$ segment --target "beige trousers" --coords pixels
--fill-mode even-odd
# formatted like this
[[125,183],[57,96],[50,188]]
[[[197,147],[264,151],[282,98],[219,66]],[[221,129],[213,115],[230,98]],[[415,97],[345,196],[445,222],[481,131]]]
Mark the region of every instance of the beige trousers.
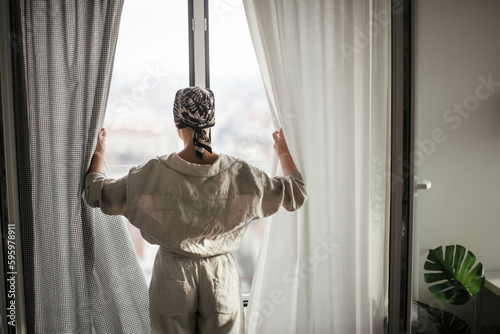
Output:
[[230,253],[204,258],[189,258],[178,255],[160,247],[156,255],[149,292],[149,310],[152,333],[195,334],[231,333],[238,334],[244,333],[243,304],[242,305],[240,282],[235,253]]

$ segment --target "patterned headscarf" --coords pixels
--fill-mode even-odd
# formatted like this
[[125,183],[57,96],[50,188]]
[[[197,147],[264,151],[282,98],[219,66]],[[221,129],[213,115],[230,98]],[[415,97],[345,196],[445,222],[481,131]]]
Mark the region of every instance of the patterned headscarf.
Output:
[[212,91],[206,88],[196,87],[190,87],[178,90],[175,97],[173,111],[175,125],[180,129],[188,127],[193,130],[193,141],[197,155],[201,160],[205,149],[212,154],[211,143],[211,136],[206,134],[204,129],[215,126],[215,117],[214,113],[215,109],[214,95]]

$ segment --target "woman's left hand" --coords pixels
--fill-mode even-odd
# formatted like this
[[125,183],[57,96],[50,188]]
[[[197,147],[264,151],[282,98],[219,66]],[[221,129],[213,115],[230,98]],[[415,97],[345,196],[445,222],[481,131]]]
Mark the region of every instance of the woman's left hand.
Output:
[[104,128],[103,127],[100,131],[99,129],[97,144],[96,149],[92,158],[91,164],[88,172],[99,172],[103,173],[104,169],[104,159],[106,148],[105,140],[106,138],[106,132]]
[[106,150],[106,146],[105,142],[107,133],[106,132],[105,128],[103,128],[99,131],[98,136],[97,144],[96,148],[95,153],[99,153],[104,155]]

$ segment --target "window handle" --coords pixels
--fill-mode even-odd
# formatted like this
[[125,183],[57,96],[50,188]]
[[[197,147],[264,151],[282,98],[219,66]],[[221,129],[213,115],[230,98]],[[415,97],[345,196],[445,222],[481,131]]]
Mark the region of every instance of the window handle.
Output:
[[423,183],[418,183],[417,186],[417,190],[426,190],[430,189],[432,185],[431,181],[425,180],[424,179]]
[[418,191],[421,190],[426,190],[430,189],[432,185],[431,181],[425,180],[424,180],[420,183],[419,184],[418,179],[416,176],[414,179],[414,195],[417,196],[418,196]]

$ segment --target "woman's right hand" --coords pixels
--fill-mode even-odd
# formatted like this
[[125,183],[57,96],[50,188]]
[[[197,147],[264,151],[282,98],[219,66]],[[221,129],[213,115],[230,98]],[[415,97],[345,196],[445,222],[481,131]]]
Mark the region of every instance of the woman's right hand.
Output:
[[282,129],[273,133],[273,138],[275,142],[274,148],[279,159],[283,170],[284,176],[291,172],[298,171],[294,163],[289,151]]
[[273,145],[275,151],[278,156],[285,154],[289,154],[289,150],[281,128],[279,129],[281,130],[273,132],[274,146]]

